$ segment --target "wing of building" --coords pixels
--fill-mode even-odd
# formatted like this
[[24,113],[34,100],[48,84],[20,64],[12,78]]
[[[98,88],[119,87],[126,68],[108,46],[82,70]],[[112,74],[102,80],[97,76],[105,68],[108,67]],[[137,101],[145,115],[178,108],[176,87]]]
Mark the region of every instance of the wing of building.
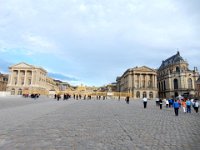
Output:
[[40,67],[38,67],[22,62],[23,63],[16,64],[10,67],[9,68],[9,77],[8,81],[7,90],[11,92],[11,95],[21,95],[24,93],[30,94],[31,93],[44,94],[48,94],[49,90],[58,90],[58,88],[53,78],[47,77],[47,71],[44,69]]
[[199,74],[196,67],[194,67],[194,70],[189,70],[188,66],[188,62],[181,57],[179,52],[176,52],[178,53],[165,60],[162,63],[158,70],[158,83],[159,93],[159,97],[166,98],[176,97],[180,95],[191,96],[195,96],[196,89],[195,88],[195,84],[199,76]]
[[6,91],[6,87],[8,82],[8,75],[6,74],[1,74],[0,72],[0,91]]
[[117,91],[120,92],[126,92],[130,93],[130,96],[134,98],[141,98],[145,97],[150,98],[155,98],[158,96],[157,81],[157,71],[154,69],[150,68],[146,66],[141,66],[143,67],[139,67],[131,68],[125,71],[124,73],[121,77],[117,77],[116,82],[117,80]]

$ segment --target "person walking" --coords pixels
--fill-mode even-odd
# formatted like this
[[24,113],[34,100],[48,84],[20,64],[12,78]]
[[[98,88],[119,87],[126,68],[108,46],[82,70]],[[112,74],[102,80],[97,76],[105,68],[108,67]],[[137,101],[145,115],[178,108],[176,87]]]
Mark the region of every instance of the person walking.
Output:
[[175,102],[173,104],[175,115],[176,116],[178,116],[178,111],[180,106],[178,102],[177,101],[176,99]]
[[162,99],[159,100],[160,110],[162,109]]
[[169,104],[169,108],[173,107],[172,106],[172,99],[170,99],[168,100]]
[[187,109],[187,113],[191,113],[191,104],[192,104],[190,100],[188,99],[186,102]]
[[184,100],[182,100],[182,104],[183,112],[186,113],[186,101]]
[[197,113],[198,113],[199,103],[197,99],[195,99],[194,102],[194,108],[196,112]]
[[169,101],[166,99],[162,100],[166,103],[166,108],[170,107],[169,106]]
[[147,98],[145,96],[143,99],[144,109],[147,107]]
[[57,100],[58,102],[61,97],[58,93],[57,98]]
[[127,96],[126,99],[125,99],[127,104],[129,104],[129,96]]

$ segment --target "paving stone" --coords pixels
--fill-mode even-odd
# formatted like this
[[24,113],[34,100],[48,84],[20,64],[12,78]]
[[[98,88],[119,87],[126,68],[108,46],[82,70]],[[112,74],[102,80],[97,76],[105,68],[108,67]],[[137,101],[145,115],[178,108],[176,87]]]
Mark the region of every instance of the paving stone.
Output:
[[154,100],[148,102],[147,110],[143,108],[143,104],[141,100],[136,100],[130,101],[130,104],[126,104],[125,101],[111,100],[77,100],[58,101],[46,97],[42,97],[36,100],[28,98],[14,97],[0,98],[0,150],[11,150],[15,149],[24,150],[40,149],[43,150],[64,150],[68,149],[77,150],[137,150],[163,150],[170,150],[199,149],[200,145],[200,116],[193,111],[191,114],[184,114],[181,109],[178,117],[174,115],[174,111],[173,108],[164,108],[161,110],[156,106]]

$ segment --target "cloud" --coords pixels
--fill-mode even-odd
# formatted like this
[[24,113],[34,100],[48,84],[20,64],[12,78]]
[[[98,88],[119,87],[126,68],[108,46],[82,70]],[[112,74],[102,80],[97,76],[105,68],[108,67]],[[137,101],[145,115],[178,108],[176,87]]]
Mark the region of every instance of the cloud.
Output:
[[56,79],[68,81],[79,81],[77,78],[70,76],[58,73],[55,73],[49,72],[48,75],[49,76]]
[[28,41],[28,43],[29,41],[31,45],[43,47],[43,48],[50,49],[54,48],[54,45],[43,38],[39,36],[26,35],[25,37],[24,35],[24,39]]
[[115,81],[116,76],[122,74],[127,68],[146,65],[155,68],[159,67],[162,61],[175,54],[178,48],[183,57],[188,60],[191,67],[199,65],[197,56],[200,55],[200,36],[197,31],[200,29],[200,11],[198,7],[199,2],[194,0],[189,1],[183,0],[179,0],[175,1],[171,0],[150,0],[146,1],[136,0],[89,0],[85,1],[79,0],[45,0],[14,0],[2,0],[0,7],[0,54],[1,59],[15,62],[24,60],[34,64],[51,68],[51,72],[62,72],[62,74],[73,74],[82,82],[93,85],[101,85],[106,83]]

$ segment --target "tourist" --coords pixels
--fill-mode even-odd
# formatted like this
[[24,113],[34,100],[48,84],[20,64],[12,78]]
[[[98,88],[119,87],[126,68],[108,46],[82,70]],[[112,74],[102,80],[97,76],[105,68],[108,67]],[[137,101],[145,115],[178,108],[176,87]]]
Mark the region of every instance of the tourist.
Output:
[[188,99],[186,102],[187,109],[187,113],[191,113],[191,104],[192,104],[190,100]]
[[63,100],[66,100],[66,94],[64,92]]
[[129,104],[129,97],[128,95],[125,99],[126,103]]
[[186,101],[184,100],[182,100],[182,104],[183,112],[186,113]]
[[143,99],[144,108],[148,107],[147,106],[147,98],[145,96]]
[[194,108],[196,112],[197,114],[198,112],[199,104],[198,99],[195,99],[194,102]]
[[159,99],[160,111],[162,108],[162,99]]
[[169,101],[165,98],[162,100],[165,102],[166,106],[167,109],[169,106]]
[[61,97],[58,93],[57,98],[57,100],[58,102]]
[[176,99],[175,102],[173,104],[175,115],[176,116],[178,116],[178,111],[180,106],[178,102],[177,101]]
[[172,99],[167,100],[169,101],[169,109],[172,105]]

